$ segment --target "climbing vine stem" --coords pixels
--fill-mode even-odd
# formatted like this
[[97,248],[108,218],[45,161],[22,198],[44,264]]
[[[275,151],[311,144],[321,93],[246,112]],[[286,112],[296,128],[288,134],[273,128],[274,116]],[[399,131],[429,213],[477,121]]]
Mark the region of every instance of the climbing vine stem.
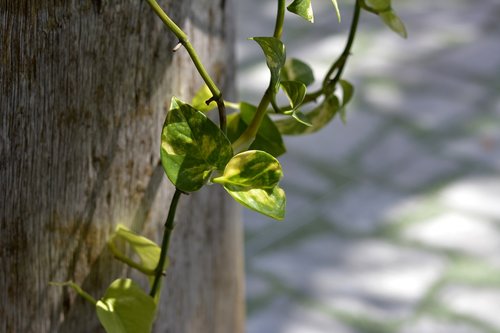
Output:
[[180,197],[183,192],[178,189],[176,189],[172,198],[167,218],[164,227],[164,232],[161,245],[161,249],[159,261],[155,271],[154,279],[151,287],[149,295],[154,298],[158,292],[161,280],[161,278],[164,273],[165,265],[167,258],[168,251],[170,242],[170,237],[172,232],[174,228],[174,220],[177,207]]
[[221,130],[226,131],[226,115],[225,106],[221,91],[214,82],[202,63],[196,51],[190,42],[187,35],[165,12],[158,4],[155,0],[147,0],[147,2],[156,14],[178,39],[180,44],[185,48],[193,62],[197,70],[209,89],[213,96],[207,102],[215,101],[218,107],[219,115],[219,123]]
[[[361,8],[360,4],[360,0],[356,0],[354,7],[353,17],[352,19],[348,37],[345,47],[343,51],[335,63],[331,66],[329,70],[325,76],[323,83],[323,89],[326,89],[326,85],[327,86],[335,87],[336,84],[340,79],[344,69],[347,63],[347,60],[351,53],[352,46],[355,38],[359,21]],[[336,71],[334,79],[330,79],[331,75]]]

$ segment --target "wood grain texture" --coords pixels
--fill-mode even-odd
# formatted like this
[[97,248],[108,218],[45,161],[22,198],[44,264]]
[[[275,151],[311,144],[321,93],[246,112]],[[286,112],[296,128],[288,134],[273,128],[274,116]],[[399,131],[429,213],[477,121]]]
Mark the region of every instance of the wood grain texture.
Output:
[[[5,333],[102,332],[92,307],[68,289],[48,286],[49,281],[73,280],[98,299],[114,279],[132,273],[112,258],[104,243],[118,222],[159,241],[172,190],[158,164],[160,130],[172,95],[188,100],[201,83],[185,51],[170,52],[176,41],[143,1],[61,0],[20,1],[0,0],[0,249],[0,331]],[[177,225],[172,241],[171,264],[163,289],[163,301],[155,331],[175,333],[191,332],[242,333],[244,320],[243,295],[242,232],[238,209],[219,188],[207,188],[196,194],[182,197]],[[187,33],[209,71],[228,96],[232,93],[233,67],[231,2],[223,0],[165,1],[159,2]]]

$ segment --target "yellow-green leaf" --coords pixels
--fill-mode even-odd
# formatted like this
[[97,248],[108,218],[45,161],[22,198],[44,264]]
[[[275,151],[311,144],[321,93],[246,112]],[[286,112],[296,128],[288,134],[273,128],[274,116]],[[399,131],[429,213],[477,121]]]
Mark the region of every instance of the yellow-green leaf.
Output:
[[[115,232],[108,241],[108,246],[115,257],[130,266],[137,269],[147,275],[154,275],[154,270],[158,264],[161,250],[157,244],[150,240],[133,232],[124,226],[119,224]],[[117,241],[124,241],[139,258],[140,262],[136,262],[119,249]]]
[[407,31],[403,22],[402,21],[392,9],[390,10],[379,13],[379,16],[386,25],[395,32],[399,34],[402,38],[407,38]]
[[308,21],[312,23],[314,22],[313,10],[311,4],[311,0],[294,0],[287,8],[287,10],[293,13],[298,15]]
[[232,190],[225,187],[226,191],[237,201],[244,206],[265,215],[278,220],[282,220],[285,216],[286,198],[284,190],[277,186],[271,189],[260,189],[238,190]]
[[209,179],[214,170],[222,170],[233,155],[231,144],[223,132],[201,112],[191,106],[173,98],[170,111],[168,113],[163,127],[161,139],[161,158],[162,164],[170,181],[179,189],[186,192],[198,191]]
[[341,23],[341,16],[337,1],[338,0],[332,0],[332,2],[334,6],[339,23],[340,21]]
[[96,302],[96,311],[99,319],[107,333],[124,333],[151,332],[156,310],[154,299],[147,294],[135,283],[130,279],[116,279],[108,288],[103,298]]
[[212,179],[213,183],[218,183],[228,188],[236,190],[245,190],[254,188],[269,189],[275,187],[283,176],[281,166],[277,159],[271,155],[263,151],[255,150],[251,150],[237,154],[230,160],[226,166],[222,176]]

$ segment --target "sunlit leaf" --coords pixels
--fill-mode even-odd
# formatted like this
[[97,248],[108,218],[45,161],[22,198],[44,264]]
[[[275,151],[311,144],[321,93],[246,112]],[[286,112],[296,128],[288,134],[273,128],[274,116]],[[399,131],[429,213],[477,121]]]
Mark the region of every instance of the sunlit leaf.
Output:
[[280,163],[271,155],[263,151],[255,150],[251,150],[237,154],[230,160],[226,166],[222,176],[212,179],[213,183],[218,183],[228,188],[233,189],[244,190],[253,188],[270,189],[276,186],[283,175]]
[[[150,240],[133,232],[124,226],[119,224],[115,232],[111,237],[108,242],[110,249],[115,256],[116,257],[130,266],[148,275],[154,275],[154,271],[158,263],[161,250],[157,244]],[[121,251],[117,245],[116,242],[121,240],[125,242],[139,258],[140,262],[138,263]]]
[[341,16],[337,1],[338,0],[332,0],[333,5],[334,5],[337,16],[339,22],[341,22]]
[[287,7],[288,11],[289,11],[300,16],[311,23],[314,22],[313,10],[311,4],[311,0],[295,0]]
[[270,71],[271,75],[270,87],[273,89],[273,93],[277,93],[279,89],[280,75],[281,69],[285,62],[286,57],[285,48],[284,44],[277,38],[271,37],[254,37],[250,39],[252,39],[258,43],[262,49],[264,53],[266,60],[267,65]]
[[230,142],[221,130],[201,112],[174,98],[163,127],[161,139],[161,156],[162,164],[171,182],[179,189],[186,192],[198,191],[209,179],[213,170],[222,170],[233,154]]
[[272,189],[231,190],[225,187],[226,191],[237,201],[244,206],[248,208],[275,219],[281,220],[285,217],[286,198],[284,190],[277,186]]
[[[255,139],[249,148],[252,150],[262,150],[276,157],[281,155],[286,152],[286,149],[281,135],[274,122],[270,119],[268,115],[265,115],[260,126]],[[227,117],[227,134],[230,140],[233,142],[241,135],[251,122],[256,111],[256,107],[247,103],[240,103],[240,113],[233,113]]]
[[211,99],[213,95],[206,84],[204,84],[197,92],[193,98],[191,102],[191,105],[196,109],[202,112],[207,112],[217,107],[217,103],[215,101],[211,101],[207,106],[206,101],[207,101]]
[[126,333],[151,332],[153,322],[155,316],[156,306],[153,298],[147,294],[135,283],[130,279],[116,279],[108,288],[103,298],[97,301],[96,308],[97,314],[100,321],[107,333]]
[[393,10],[388,10],[390,11],[386,11],[379,13],[379,16],[385,24],[395,32],[399,34],[402,38],[407,38],[407,32],[404,24],[402,21]]
[[293,58],[285,60],[285,64],[281,72],[281,79],[285,81],[297,81],[301,82],[305,85],[308,86],[315,81],[313,72],[310,66],[300,60]]
[[299,110],[294,110],[292,114],[292,117],[298,122],[304,125],[309,127],[312,126],[312,125],[308,117],[303,113]]
[[276,120],[275,123],[281,133],[287,135],[296,135],[312,133],[318,131],[330,122],[338,112],[340,107],[338,97],[332,95],[324,101],[318,106],[305,114],[311,126],[307,126],[293,119],[288,118]]

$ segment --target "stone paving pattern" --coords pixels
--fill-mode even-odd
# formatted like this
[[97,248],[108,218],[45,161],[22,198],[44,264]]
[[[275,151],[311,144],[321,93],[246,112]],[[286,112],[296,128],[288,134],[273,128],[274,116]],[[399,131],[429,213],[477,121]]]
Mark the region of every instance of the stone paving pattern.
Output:
[[[471,1],[459,0],[421,1],[399,0],[392,4],[408,26],[409,38],[405,41],[386,29],[375,16],[363,12],[359,32],[345,77],[355,84],[356,93],[349,107],[347,125],[338,120],[313,136],[287,138],[288,153],[281,158],[285,174],[282,184],[288,194],[287,220],[278,222],[245,211],[248,322],[247,333],[500,333],[500,2],[496,0]],[[337,24],[329,1],[313,1],[316,23],[312,25],[289,15],[286,22],[287,55],[311,60],[317,77],[321,78],[331,61],[342,49],[350,19],[352,1],[340,2],[344,22]],[[268,77],[258,46],[244,38],[272,33],[276,0],[242,0],[238,2],[239,60],[243,71],[238,79],[242,98],[255,101],[267,83]]]

